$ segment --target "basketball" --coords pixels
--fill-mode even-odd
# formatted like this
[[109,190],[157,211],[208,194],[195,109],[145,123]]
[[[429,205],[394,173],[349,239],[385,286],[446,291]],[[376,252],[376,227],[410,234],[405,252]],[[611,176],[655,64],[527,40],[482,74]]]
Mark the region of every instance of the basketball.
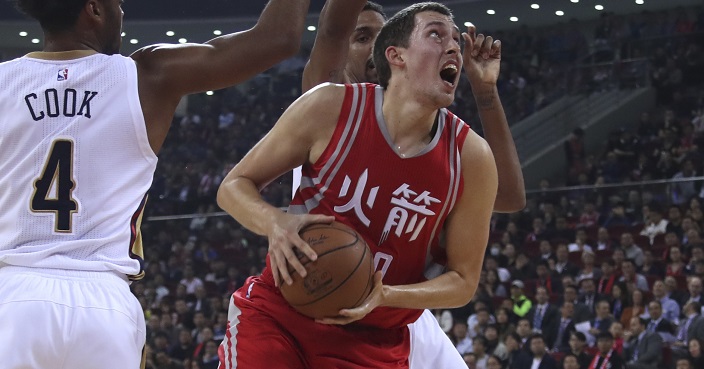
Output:
[[299,258],[307,271],[307,276],[303,279],[292,267],[290,271],[293,281],[292,285],[282,284],[281,289],[282,294],[292,307],[302,314],[314,318],[320,318],[336,316],[340,309],[353,308],[363,301],[370,293],[373,283],[373,262],[371,253],[365,241],[352,228],[337,222],[330,224],[314,224],[303,229],[299,234],[314,250],[318,257],[316,261],[310,261],[303,253],[298,253]]

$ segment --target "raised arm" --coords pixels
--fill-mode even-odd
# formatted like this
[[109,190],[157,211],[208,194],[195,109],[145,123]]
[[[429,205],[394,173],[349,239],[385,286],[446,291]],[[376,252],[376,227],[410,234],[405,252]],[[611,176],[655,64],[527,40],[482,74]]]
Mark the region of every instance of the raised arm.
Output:
[[[320,15],[316,39],[308,62],[303,73],[302,88],[304,92],[321,83],[326,82],[341,83],[348,82],[344,76],[350,43],[350,38],[355,31],[358,17],[368,0],[328,0],[323,8]],[[371,36],[369,42],[373,42]]]
[[187,94],[224,88],[234,85],[270,68],[281,61],[294,55],[298,51],[301,41],[309,0],[270,0],[254,27],[245,31],[221,36],[202,44],[185,44],[181,45],[163,44],[149,46],[135,52],[132,56],[138,66],[140,98],[144,112],[152,148],[158,151],[165,137],[171,122],[171,114],[182,97]]
[[315,157],[320,155],[329,141],[340,113],[341,103],[345,92],[344,87],[335,85],[324,85],[303,95],[287,109],[271,131],[236,165],[223,181],[219,189],[217,197],[218,205],[246,228],[255,233],[267,236],[269,241],[269,255],[275,280],[278,286],[282,279],[288,283],[292,283],[286,263],[290,264],[304,277],[305,270],[293,253],[291,244],[315,260],[315,255],[311,248],[298,236],[298,230],[311,223],[330,222],[335,218],[315,215],[290,215],[265,202],[259,192],[269,183],[281,175]]
[[498,78],[501,55],[501,43],[483,35],[477,35],[475,26],[468,26],[468,32],[463,35],[466,45],[464,59],[465,70],[469,79],[475,99],[487,142],[492,150],[498,171],[498,189],[494,211],[499,212],[515,212],[524,208],[526,203],[525,189],[522,171],[516,149],[498,93],[496,82]]

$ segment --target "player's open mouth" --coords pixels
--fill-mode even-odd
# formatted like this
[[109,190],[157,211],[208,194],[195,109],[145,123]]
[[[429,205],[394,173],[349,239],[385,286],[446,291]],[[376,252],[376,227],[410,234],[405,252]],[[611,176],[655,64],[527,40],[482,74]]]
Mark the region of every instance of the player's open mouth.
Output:
[[440,78],[447,83],[452,86],[454,86],[457,80],[457,76],[459,72],[458,66],[453,62],[448,62],[443,68],[440,73]]

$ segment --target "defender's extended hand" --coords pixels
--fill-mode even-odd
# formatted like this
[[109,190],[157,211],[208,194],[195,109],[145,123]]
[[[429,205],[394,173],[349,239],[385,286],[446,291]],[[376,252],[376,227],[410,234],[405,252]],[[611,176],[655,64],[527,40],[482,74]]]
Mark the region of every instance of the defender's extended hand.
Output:
[[498,79],[500,69],[501,53],[501,40],[495,40],[490,36],[486,36],[482,34],[477,35],[475,25],[469,25],[467,32],[462,34],[465,44],[463,55],[463,61],[464,67],[471,84],[490,84],[495,85]]

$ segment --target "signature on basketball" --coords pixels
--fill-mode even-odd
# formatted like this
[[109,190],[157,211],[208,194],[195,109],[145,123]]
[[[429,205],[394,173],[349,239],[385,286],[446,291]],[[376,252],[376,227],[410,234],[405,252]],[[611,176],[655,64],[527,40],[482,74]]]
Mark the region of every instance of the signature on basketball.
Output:
[[305,278],[303,283],[305,288],[309,295],[315,295],[326,292],[332,282],[332,277],[328,271],[311,270]]
[[325,242],[329,237],[323,234],[321,234],[316,237],[310,236],[307,237],[306,241],[310,246],[314,246]]

